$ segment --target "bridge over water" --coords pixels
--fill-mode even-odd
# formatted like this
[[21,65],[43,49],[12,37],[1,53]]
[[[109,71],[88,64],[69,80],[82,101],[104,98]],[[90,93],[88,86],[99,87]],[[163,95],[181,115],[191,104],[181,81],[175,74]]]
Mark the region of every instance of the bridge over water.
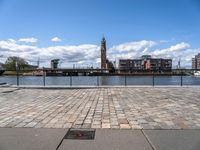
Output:
[[194,72],[199,71],[200,71],[200,69],[196,70],[197,69],[180,69],[164,70],[125,70],[115,69],[111,74],[111,70],[106,69],[102,69],[84,68],[61,68],[57,69],[45,68],[39,68],[41,69],[37,69],[37,71],[42,71],[46,73],[48,75],[68,75],[110,75],[108,74],[115,75],[154,75],[152,74],[159,75],[193,75]]
[[[112,71],[107,69],[103,69],[95,68],[97,69],[91,68],[60,68],[56,69],[48,68],[39,68],[35,69],[21,69],[16,71],[24,74],[24,72],[28,74],[26,75],[45,75],[43,74],[49,75],[53,75],[51,76],[58,75],[66,76],[73,75],[71,76],[76,75],[74,76],[81,75],[193,75],[194,73],[195,72],[200,71],[200,69],[181,69],[163,70],[124,70],[116,69]],[[17,70],[12,70],[15,71]]]

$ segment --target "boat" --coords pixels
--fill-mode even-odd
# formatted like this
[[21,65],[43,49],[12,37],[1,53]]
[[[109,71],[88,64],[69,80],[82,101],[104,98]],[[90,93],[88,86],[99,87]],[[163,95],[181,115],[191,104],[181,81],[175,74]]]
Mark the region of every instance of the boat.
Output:
[[200,76],[200,71],[196,71],[195,73],[194,71],[194,76]]

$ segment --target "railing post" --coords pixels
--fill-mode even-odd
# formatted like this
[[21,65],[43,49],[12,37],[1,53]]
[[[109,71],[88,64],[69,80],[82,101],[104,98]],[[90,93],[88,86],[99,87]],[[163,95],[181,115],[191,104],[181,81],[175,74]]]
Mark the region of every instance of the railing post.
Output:
[[17,70],[17,86],[19,86],[19,69],[17,68],[16,72]]
[[155,75],[153,71],[153,75],[152,78],[153,76],[152,81],[152,85],[154,88],[155,84]]
[[46,86],[46,77],[45,79],[46,75],[46,72],[43,67],[43,86]]
[[97,74],[97,86],[99,86],[99,76]]
[[72,75],[70,73],[70,86],[72,86]]
[[125,86],[127,86],[127,77],[125,73]]
[[183,86],[183,78],[181,74],[181,86]]
[[17,60],[15,63],[16,72],[17,82],[17,86],[19,86],[19,66]]
[[183,85],[183,72],[181,70],[181,88]]

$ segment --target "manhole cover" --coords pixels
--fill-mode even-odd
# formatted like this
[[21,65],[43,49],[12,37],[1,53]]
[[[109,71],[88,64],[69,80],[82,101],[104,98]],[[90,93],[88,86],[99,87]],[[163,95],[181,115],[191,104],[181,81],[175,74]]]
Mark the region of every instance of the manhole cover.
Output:
[[93,140],[95,136],[95,130],[91,129],[70,129],[65,136],[64,139],[70,139],[85,140]]

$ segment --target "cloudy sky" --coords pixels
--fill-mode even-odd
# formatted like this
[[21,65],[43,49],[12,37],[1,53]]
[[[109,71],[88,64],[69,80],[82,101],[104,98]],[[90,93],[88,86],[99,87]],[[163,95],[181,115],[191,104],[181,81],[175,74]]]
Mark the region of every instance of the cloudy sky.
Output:
[[122,58],[138,58],[144,54],[149,54],[155,57],[172,58],[174,68],[177,64],[177,60],[181,59],[181,65],[187,67],[191,67],[191,60],[194,55],[200,52],[200,44],[199,40],[200,30],[200,0],[169,0],[165,1],[157,0],[83,0],[56,0],[0,0],[0,62],[4,62],[8,56],[19,56],[24,58],[35,66],[40,58],[40,66],[49,66],[49,60],[57,58],[61,60],[61,67],[70,67],[74,64],[79,67],[94,66],[99,66],[100,59],[100,42],[103,35],[106,37],[107,45],[108,58],[113,61],[117,61]]

